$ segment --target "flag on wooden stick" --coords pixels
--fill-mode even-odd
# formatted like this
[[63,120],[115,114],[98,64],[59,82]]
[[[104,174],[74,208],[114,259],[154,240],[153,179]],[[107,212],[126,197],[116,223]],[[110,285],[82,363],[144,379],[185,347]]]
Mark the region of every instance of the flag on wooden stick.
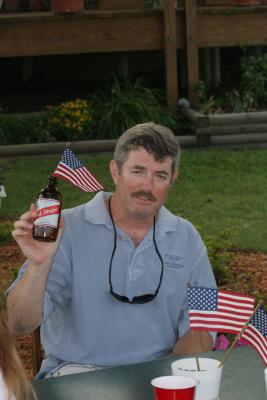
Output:
[[190,287],[188,290],[188,296],[189,314],[190,328],[193,330],[204,330],[220,332],[236,333],[240,332],[243,327],[253,313],[255,300],[253,296],[245,295],[225,290],[197,287]]
[[65,148],[60,162],[59,162],[53,175],[59,178],[65,179],[82,190],[86,192],[95,192],[104,188],[103,186],[95,177],[82,163],[78,156],[76,156],[72,150],[68,148]]

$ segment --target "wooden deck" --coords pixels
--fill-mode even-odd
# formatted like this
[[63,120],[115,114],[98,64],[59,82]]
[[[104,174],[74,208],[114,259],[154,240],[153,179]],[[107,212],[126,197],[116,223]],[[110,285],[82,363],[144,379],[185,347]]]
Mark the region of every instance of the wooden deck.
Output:
[[186,6],[174,9],[174,0],[164,0],[164,11],[143,9],[133,10],[86,10],[83,14],[56,15],[51,12],[5,13],[0,13],[0,57],[20,57],[67,54],[141,51],[165,49],[166,85],[170,107],[176,107],[178,95],[177,80],[177,54],[176,49],[185,48],[187,52],[187,68],[189,95],[192,102],[196,101],[193,88],[199,79],[198,48],[222,47],[244,45],[267,45],[267,5],[245,7],[225,6],[196,6],[196,0],[186,0]]

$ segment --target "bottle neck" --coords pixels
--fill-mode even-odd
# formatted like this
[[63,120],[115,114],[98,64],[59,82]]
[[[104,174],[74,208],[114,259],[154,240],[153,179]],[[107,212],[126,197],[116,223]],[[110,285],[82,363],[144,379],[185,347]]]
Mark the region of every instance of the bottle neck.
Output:
[[52,177],[48,179],[47,187],[51,188],[50,187],[56,188],[57,184],[57,179],[53,177]]

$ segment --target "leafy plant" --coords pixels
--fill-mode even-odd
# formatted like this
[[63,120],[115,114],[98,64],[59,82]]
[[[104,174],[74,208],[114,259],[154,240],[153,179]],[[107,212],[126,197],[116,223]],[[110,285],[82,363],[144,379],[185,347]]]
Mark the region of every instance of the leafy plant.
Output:
[[204,81],[200,80],[196,85],[194,89],[195,91],[198,95],[200,103],[199,106],[199,111],[205,114],[212,112],[219,106],[218,101],[214,97],[209,95],[207,91],[206,86]]
[[77,99],[72,101],[62,103],[56,106],[47,106],[48,114],[48,119],[49,129],[52,136],[57,140],[66,140],[70,141],[75,140],[88,139],[90,135],[91,128],[92,122],[92,117],[88,101],[81,99]]
[[47,142],[52,140],[47,129],[47,120],[45,114],[39,114],[36,116],[28,117],[20,116],[16,115],[0,115],[0,145],[15,144],[21,144],[34,143]]
[[219,237],[209,236],[211,235],[205,236],[204,234],[204,239],[207,249],[209,257],[213,270],[218,287],[225,284],[230,280],[231,276],[230,270],[226,267],[233,258],[232,250],[233,246],[229,238],[229,232],[224,230]]
[[242,92],[251,96],[254,101],[254,105],[259,105],[267,103],[267,53],[256,57],[254,56],[243,56],[241,59],[241,72]]
[[237,90],[233,90],[231,91],[226,93],[224,98],[224,102],[225,106],[231,110],[236,113],[246,112],[252,110],[255,105],[255,99],[252,94],[245,92],[242,96]]
[[0,228],[0,244],[4,244],[8,243],[12,240],[12,236],[11,233],[13,229],[13,223],[10,221],[1,221]]
[[143,83],[142,78],[137,78],[135,82],[125,81],[120,81],[115,77],[113,82],[109,83],[102,89],[97,90],[91,100],[92,113],[94,118],[97,138],[117,138],[128,128],[138,123],[153,121],[169,127],[175,131],[181,124],[179,114],[170,112],[166,106],[166,100],[164,94],[161,90],[153,88],[147,88]]
[[195,87],[195,90],[198,95],[200,101],[199,110],[204,113],[213,112],[244,112],[253,111],[257,108],[267,106],[267,53],[260,56],[246,56],[246,49],[243,49],[244,53],[240,61],[241,82],[239,86],[229,91],[220,93],[220,97],[209,94],[203,81],[199,81]]

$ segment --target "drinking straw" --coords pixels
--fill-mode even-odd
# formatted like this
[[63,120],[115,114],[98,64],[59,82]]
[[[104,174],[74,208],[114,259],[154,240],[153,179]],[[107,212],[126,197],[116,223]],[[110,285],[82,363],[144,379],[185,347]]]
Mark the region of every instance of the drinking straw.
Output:
[[262,303],[262,301],[260,301],[254,310],[252,314],[247,321],[240,332],[237,334],[233,342],[225,354],[219,366],[219,367],[223,367],[222,366],[225,362],[237,341],[238,341],[247,327],[253,317],[261,305]]
[[193,344],[194,351],[196,360],[197,370],[200,371],[199,357],[198,354],[196,343],[195,337],[194,335],[194,331],[191,330],[191,332]]

